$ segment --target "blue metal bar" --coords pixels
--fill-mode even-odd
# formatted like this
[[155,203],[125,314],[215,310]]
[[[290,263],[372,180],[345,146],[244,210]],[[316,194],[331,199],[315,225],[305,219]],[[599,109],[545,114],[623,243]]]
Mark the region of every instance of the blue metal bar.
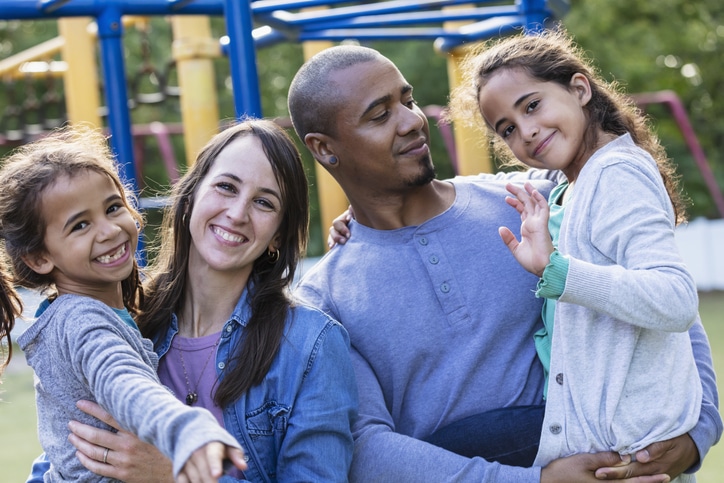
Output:
[[107,122],[112,134],[110,141],[122,169],[122,176],[125,182],[132,185],[133,189],[137,191],[136,175],[134,165],[133,141],[131,133],[131,123],[129,110],[123,48],[122,41],[123,29],[120,12],[111,5],[106,8],[97,19],[105,92],[106,103],[108,110]]
[[[443,11],[434,11],[410,12],[380,15],[370,15],[330,21],[323,20],[318,22],[308,24],[303,26],[303,30],[307,32],[314,30],[358,28],[377,28],[381,25],[389,26],[402,25],[414,25],[430,23],[438,24],[450,21],[480,21],[492,17],[515,15],[518,11],[512,6],[503,6],[499,7],[490,7],[455,9]],[[268,24],[276,26],[279,11],[271,16],[261,16],[265,20],[269,20]]]
[[[117,1],[110,0],[97,18],[98,32],[102,63],[106,102],[108,109],[107,123],[111,133],[110,143],[118,161],[122,179],[134,192],[138,194],[137,174],[135,170],[132,129],[128,101],[123,46],[122,42],[123,32],[120,9],[116,8]],[[137,251],[140,263],[145,265],[144,244],[143,237],[139,236]]]
[[229,39],[228,49],[236,115],[238,119],[245,115],[262,117],[262,112],[256,64],[255,46],[252,34],[252,12],[249,2],[242,0],[225,0],[225,16],[227,32]]

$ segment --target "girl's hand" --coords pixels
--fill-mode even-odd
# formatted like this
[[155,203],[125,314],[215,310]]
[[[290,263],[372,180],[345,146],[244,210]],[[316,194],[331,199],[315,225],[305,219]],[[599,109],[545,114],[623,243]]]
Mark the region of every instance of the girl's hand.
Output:
[[216,483],[223,473],[223,464],[224,460],[230,460],[232,464],[242,471],[247,469],[247,465],[244,459],[244,454],[241,449],[227,446],[220,442],[212,442],[196,450],[186,462],[177,477],[177,482],[182,483]]
[[521,217],[521,241],[517,240],[511,230],[506,227],[499,227],[499,233],[503,241],[508,247],[518,262],[528,271],[540,277],[548,264],[550,256],[554,249],[548,228],[549,208],[546,199],[526,181],[524,189],[509,183],[505,188],[515,197],[506,197],[504,201],[517,210]]
[[327,243],[330,249],[334,247],[337,244],[344,245],[351,235],[348,226],[349,222],[354,218],[354,214],[351,205],[347,210],[333,220],[332,225],[329,229],[329,233]]
[[70,434],[68,439],[77,449],[76,455],[83,466],[97,474],[129,483],[160,482],[173,482],[172,463],[154,446],[143,442],[131,433],[124,431],[112,417],[96,403],[82,400],[77,403],[79,409],[118,430],[116,433],[73,421],[69,423]]

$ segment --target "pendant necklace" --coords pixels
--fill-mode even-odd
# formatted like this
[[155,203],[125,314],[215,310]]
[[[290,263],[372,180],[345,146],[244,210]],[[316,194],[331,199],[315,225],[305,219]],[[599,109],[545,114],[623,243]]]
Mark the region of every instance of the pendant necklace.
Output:
[[221,336],[211,348],[197,380],[193,390],[191,388],[189,379],[183,356],[183,350],[178,348],[178,352],[184,375],[187,391],[185,401],[188,406],[191,406],[197,402],[198,398],[198,388],[207,366],[212,356],[216,353],[216,349],[220,342]]

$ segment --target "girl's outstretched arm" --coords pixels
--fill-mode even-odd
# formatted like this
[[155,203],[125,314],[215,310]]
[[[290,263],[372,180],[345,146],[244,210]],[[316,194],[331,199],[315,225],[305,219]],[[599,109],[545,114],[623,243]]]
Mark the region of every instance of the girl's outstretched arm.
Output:
[[524,188],[510,183],[505,187],[513,196],[505,199],[508,204],[517,210],[521,217],[521,240],[518,241],[512,231],[506,227],[499,227],[499,233],[502,239],[518,262],[528,271],[538,276],[542,275],[543,271],[549,262],[550,256],[554,249],[548,228],[549,208],[546,199],[527,181]]

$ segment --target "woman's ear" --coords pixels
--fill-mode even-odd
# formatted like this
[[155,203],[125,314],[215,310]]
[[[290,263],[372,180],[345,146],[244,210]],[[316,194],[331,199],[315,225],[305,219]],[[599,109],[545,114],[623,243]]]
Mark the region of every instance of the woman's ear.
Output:
[[50,258],[44,253],[33,253],[21,256],[21,258],[26,265],[32,270],[37,273],[43,275],[49,274],[54,268],[54,264]]
[[338,166],[339,159],[334,154],[332,149],[330,146],[331,139],[327,135],[320,133],[309,133],[304,137],[305,144],[314,157],[325,169],[330,170]]
[[572,77],[569,84],[569,88],[577,95],[580,101],[581,106],[585,106],[590,100],[592,96],[592,92],[589,79],[585,75],[581,73],[575,73]]

